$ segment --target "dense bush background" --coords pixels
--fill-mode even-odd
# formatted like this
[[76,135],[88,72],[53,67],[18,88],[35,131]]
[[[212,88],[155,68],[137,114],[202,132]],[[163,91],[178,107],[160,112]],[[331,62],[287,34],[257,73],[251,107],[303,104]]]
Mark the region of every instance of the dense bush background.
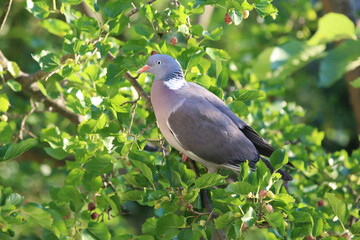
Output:
[[[1,1],[0,34],[0,211],[0,239],[271,239],[360,239],[359,205],[360,195],[360,151],[359,147],[360,119],[360,39],[360,28],[355,26],[360,8],[358,1],[315,1],[299,0],[283,1],[257,0],[136,1],[56,0]],[[224,179],[232,173],[224,170],[217,174],[209,174],[199,165],[199,179],[177,152],[171,150],[158,131],[148,98],[152,81],[150,75],[136,76],[136,70],[145,63],[152,51],[171,55],[180,62],[188,80],[204,86],[224,100],[232,110],[248,123],[278,149],[270,159],[274,167],[280,169],[289,159],[297,169],[288,169],[295,179],[287,185],[288,193],[276,173],[272,175],[260,162],[255,173],[249,171],[245,163],[237,181],[230,183]],[[224,19],[227,12],[233,23]]]

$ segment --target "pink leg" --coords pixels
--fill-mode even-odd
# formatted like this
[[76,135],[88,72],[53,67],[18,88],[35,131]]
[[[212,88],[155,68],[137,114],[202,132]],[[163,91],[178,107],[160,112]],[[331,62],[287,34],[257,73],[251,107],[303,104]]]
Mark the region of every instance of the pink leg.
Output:
[[184,154],[182,154],[182,160],[185,162],[190,158]]

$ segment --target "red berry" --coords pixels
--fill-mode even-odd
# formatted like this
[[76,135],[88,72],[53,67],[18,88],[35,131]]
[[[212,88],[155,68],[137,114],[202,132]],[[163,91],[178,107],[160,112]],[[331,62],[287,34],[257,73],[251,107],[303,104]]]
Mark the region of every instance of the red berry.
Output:
[[154,50],[151,52],[151,55],[158,54],[158,52]]
[[348,233],[344,233],[343,235],[342,233],[342,237],[343,237],[348,240],[350,239],[350,237]]
[[95,204],[92,202],[91,201],[88,205],[88,211],[93,211],[95,208]]
[[260,194],[260,199],[264,199],[267,195],[267,191],[263,189],[263,190],[260,191],[259,196]]
[[274,212],[274,210],[272,206],[273,205],[268,204],[266,205],[265,206],[266,212],[270,213],[273,212]]
[[91,214],[91,218],[94,220],[98,218],[99,216],[99,214],[95,212]]
[[170,40],[170,44],[174,46],[176,46],[178,42],[178,39],[176,37],[172,37]]
[[230,25],[230,23],[231,25],[233,21],[232,20],[230,16],[229,17],[229,13],[226,13],[224,20],[226,24]]
[[318,201],[317,204],[320,208],[321,207],[325,205],[324,199],[323,201],[322,199]]
[[315,238],[310,235],[309,234],[306,238],[305,236],[305,240],[315,240]]

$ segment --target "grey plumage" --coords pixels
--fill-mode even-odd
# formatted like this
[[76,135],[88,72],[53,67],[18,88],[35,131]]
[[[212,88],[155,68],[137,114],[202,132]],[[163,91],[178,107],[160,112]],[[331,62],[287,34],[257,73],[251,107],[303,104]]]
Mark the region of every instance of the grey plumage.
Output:
[[[262,159],[271,171],[273,170],[269,162],[265,159],[260,158],[260,154],[269,157],[274,150],[259,134],[233,113],[222,100],[204,88],[194,83],[187,83],[184,78],[182,70],[180,66],[172,57],[160,54],[150,56],[145,67],[139,70],[139,73],[146,71],[152,73],[155,77],[151,92],[151,99],[159,127],[164,136],[170,144],[179,151],[185,154],[190,158],[201,163],[208,168],[209,171],[215,171],[218,167],[223,167],[231,169],[235,171],[239,169],[238,165],[248,160],[250,167],[254,170],[256,162]],[[292,178],[288,173],[278,170],[284,180],[292,180]]]

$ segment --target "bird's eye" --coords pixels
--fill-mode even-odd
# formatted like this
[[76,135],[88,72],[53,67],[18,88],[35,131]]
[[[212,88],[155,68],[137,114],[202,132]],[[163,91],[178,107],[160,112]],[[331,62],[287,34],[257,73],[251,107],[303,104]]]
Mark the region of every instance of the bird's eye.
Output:
[[157,64],[161,64],[161,61],[158,61]]

